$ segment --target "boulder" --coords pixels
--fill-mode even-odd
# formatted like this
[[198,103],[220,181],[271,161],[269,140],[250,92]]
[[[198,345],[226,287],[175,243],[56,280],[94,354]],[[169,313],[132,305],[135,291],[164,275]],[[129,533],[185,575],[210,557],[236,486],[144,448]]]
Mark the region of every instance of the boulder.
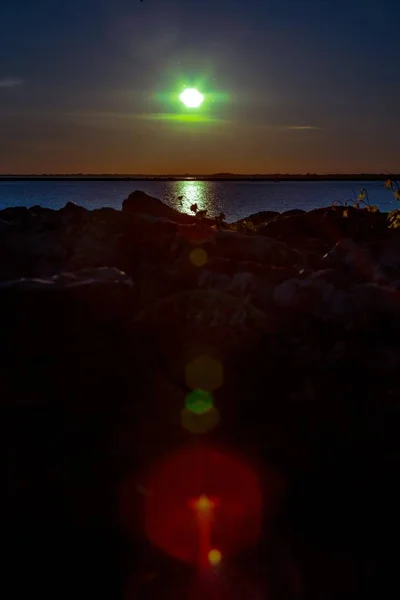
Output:
[[32,216],[30,212],[27,207],[21,206],[17,206],[15,207],[10,207],[0,210],[0,219],[7,222],[16,224],[20,225],[24,225],[30,222]]
[[398,290],[391,287],[374,283],[367,283],[355,286],[352,292],[353,311],[359,315],[364,319],[367,327],[368,320],[379,315],[384,315],[387,317],[394,318],[393,327],[397,324],[400,314],[400,296]]
[[250,273],[257,279],[270,282],[276,284],[299,275],[299,269],[294,266],[284,267],[278,267],[247,260],[234,260],[222,257],[211,258],[205,265],[205,269],[213,273],[224,273],[232,277],[239,272],[246,272]]
[[327,268],[332,267],[340,269],[342,268],[350,270],[355,280],[362,281],[362,280],[373,281],[382,279],[382,275],[379,271],[378,266],[367,247],[357,243],[347,237],[338,241],[336,245],[322,258],[326,264]]
[[260,236],[251,236],[234,232],[220,231],[215,234],[215,244],[209,247],[205,246],[206,249],[210,251],[211,256],[227,258],[240,261],[253,261],[262,264],[278,267],[285,267],[303,263],[302,258],[298,252],[287,245],[274,239]]
[[196,218],[179,212],[168,206],[158,199],[149,195],[142,191],[136,190],[127,197],[123,202],[122,211],[132,214],[140,214],[149,215],[153,217],[165,218],[178,223],[194,223]]
[[281,215],[282,217],[286,217],[293,216],[303,214],[307,211],[305,211],[301,209],[292,209],[282,212]]
[[329,218],[325,218],[324,214],[312,211],[308,213],[279,217],[268,223],[259,231],[260,235],[276,238],[291,243],[296,242],[299,238],[303,239],[312,238],[324,239],[330,242],[336,242],[341,236]]
[[7,221],[0,219],[0,235],[5,233],[10,230],[10,223]]
[[280,215],[280,213],[276,211],[260,211],[262,212],[254,213],[247,217],[231,224],[234,226],[239,226],[245,224],[250,223],[257,227],[262,224],[263,224],[272,220]]
[[86,208],[73,202],[70,201],[65,204],[65,206],[60,209],[59,212],[62,216],[66,216],[66,215],[70,216],[75,215],[83,215],[87,213],[88,212]]
[[305,280],[295,279],[290,279],[276,286],[274,290],[273,297],[275,302],[278,307],[308,314],[321,316],[325,311],[325,307],[329,302],[334,290],[333,284],[327,282],[323,279],[316,279],[310,278]]
[[39,257],[61,259],[65,257],[66,253],[65,240],[57,231],[43,231],[38,233],[34,233],[17,231],[13,231],[2,240],[2,252],[8,252],[33,257]]
[[204,345],[213,348],[226,357],[226,369],[233,354],[239,351],[243,352],[247,345],[252,343],[266,332],[277,327],[272,315],[266,315],[260,310],[256,309],[249,299],[244,302],[242,297],[236,297],[228,292],[215,289],[198,289],[172,295],[154,302],[146,307],[138,314],[136,321],[142,330],[147,332],[161,353],[169,363],[174,362],[182,351],[182,347],[189,345]]
[[314,238],[330,244],[338,242],[342,237],[350,237],[356,241],[363,242],[370,242],[386,236],[387,224],[385,216],[378,212],[371,212],[366,209],[356,209],[352,207],[332,207],[330,208],[316,209],[306,213],[292,216],[285,216],[275,219],[260,229],[259,234],[280,239],[301,246],[307,239]]
[[[29,574],[29,587],[40,589],[43,598],[51,598],[60,581],[65,581],[68,597],[76,585],[99,598],[107,598],[120,580],[120,566],[115,558],[120,552],[119,538],[115,531],[115,501],[121,464],[116,465],[114,448],[116,435],[123,413],[127,414],[127,407],[141,403],[141,392],[147,388],[142,379],[143,367],[130,329],[132,320],[132,285],[128,278],[117,272],[93,272],[59,277],[58,281],[24,282],[18,281],[0,287],[0,378],[1,382],[0,459],[4,492],[2,499],[2,546],[7,549],[8,576],[14,579],[12,597],[24,597],[27,589],[15,576],[20,569]],[[58,557],[72,544],[75,554],[66,567]],[[51,571],[42,574],[44,562]],[[103,576],[96,572],[99,567],[108,574]]]
[[399,275],[400,271],[400,235],[394,235],[386,241],[382,247],[380,251],[378,259],[380,264],[385,270],[386,272]]

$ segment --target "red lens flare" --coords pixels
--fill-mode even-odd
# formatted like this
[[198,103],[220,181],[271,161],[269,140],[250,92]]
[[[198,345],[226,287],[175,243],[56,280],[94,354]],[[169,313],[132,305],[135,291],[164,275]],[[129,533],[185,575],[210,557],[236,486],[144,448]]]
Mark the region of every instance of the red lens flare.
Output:
[[[258,477],[252,468],[236,457],[216,450],[195,446],[175,453],[156,465],[149,475],[146,485],[149,492],[143,499],[145,503],[145,528],[148,539],[156,546],[177,559],[201,567],[218,561],[218,557],[228,557],[255,543],[259,537],[261,524],[262,499]],[[132,522],[132,508],[135,503],[129,503],[129,493],[125,492],[121,505],[121,511],[126,523]],[[211,554],[211,561],[210,555],[216,548],[220,554]]]

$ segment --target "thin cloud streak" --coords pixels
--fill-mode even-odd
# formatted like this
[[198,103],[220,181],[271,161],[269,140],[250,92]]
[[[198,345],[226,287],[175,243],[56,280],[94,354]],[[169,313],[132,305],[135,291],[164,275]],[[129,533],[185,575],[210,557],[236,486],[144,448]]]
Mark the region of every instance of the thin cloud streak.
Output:
[[296,131],[309,130],[321,130],[321,128],[316,126],[308,125],[301,125],[297,126],[287,126],[283,127],[283,129]]
[[4,79],[0,79],[0,88],[12,88],[23,84],[23,80],[20,78],[2,78]]
[[65,117],[88,124],[94,124],[107,123],[112,126],[112,125],[122,121],[126,122],[143,121],[173,123],[194,123],[227,124],[231,121],[205,115],[200,113],[159,113],[137,114],[123,113],[101,112],[84,113],[80,112],[64,113]]

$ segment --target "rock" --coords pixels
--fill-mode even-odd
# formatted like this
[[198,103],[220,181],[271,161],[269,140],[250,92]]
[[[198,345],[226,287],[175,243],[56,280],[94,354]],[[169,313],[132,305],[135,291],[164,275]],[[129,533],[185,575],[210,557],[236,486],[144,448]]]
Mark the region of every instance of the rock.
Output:
[[303,214],[307,211],[305,211],[301,209],[290,209],[292,210],[285,211],[280,214],[282,215],[280,216],[285,217],[293,216]]
[[307,213],[275,219],[260,229],[259,234],[274,237],[289,242],[300,248],[304,240],[315,238],[325,243],[335,244],[342,238],[350,237],[358,242],[371,241],[382,238],[387,230],[386,218],[378,212],[373,213],[365,209],[357,209],[350,207],[333,207],[329,208],[316,209]]
[[368,283],[355,286],[352,293],[353,310],[364,318],[367,324],[370,317],[378,314],[382,314],[388,316],[398,319],[400,315],[400,297],[398,291],[390,287],[373,283]]
[[234,260],[251,261],[278,267],[284,267],[302,263],[302,259],[300,254],[285,244],[276,240],[260,236],[250,236],[238,233],[225,231],[216,232],[215,239],[215,245],[209,247],[205,245],[205,249],[209,251],[211,256],[227,258]]
[[[123,275],[115,273],[116,282],[109,281],[112,272],[90,273],[91,284],[77,273],[82,285],[60,285],[54,290],[54,283],[24,286],[19,282],[0,288],[0,378],[1,382],[0,463],[4,475],[2,507],[8,518],[2,520],[2,543],[7,547],[8,563],[13,569],[27,568],[31,585],[40,586],[44,598],[50,598],[58,577],[66,581],[67,590],[78,585],[94,592],[98,598],[103,596],[105,582],[118,581],[119,568],[112,556],[121,548],[114,533],[114,501],[117,495],[121,464],[115,460],[114,445],[120,421],[126,422],[127,408],[141,403],[139,390],[148,389],[141,380],[144,370],[131,330],[132,314],[132,285],[119,282]],[[74,557],[68,564],[68,575],[55,556],[71,543],[75,544]],[[20,554],[13,541],[16,532],[23,547],[29,550],[29,557]],[[99,566],[113,576],[100,577],[101,584],[92,581]],[[52,575],[40,576],[42,560],[51,568]],[[12,595],[23,586],[15,581]],[[37,544],[39,536],[42,544],[39,552]]]
[[354,285],[354,278],[351,272],[338,268],[326,268],[321,270],[315,271],[307,274],[307,278],[314,279],[322,279],[328,283],[332,284],[335,289],[347,289],[353,285]]
[[11,290],[14,292],[35,291],[34,290],[40,291],[51,290],[55,289],[55,283],[52,278],[48,279],[30,278],[23,278],[25,277],[15,280],[6,281],[0,282],[0,290]]
[[85,234],[91,220],[91,212],[85,208],[69,201],[58,213],[65,233],[74,235]]
[[3,241],[2,250],[32,257],[39,257],[61,259],[65,257],[66,251],[64,240],[56,231],[44,231],[37,233],[11,232]]
[[253,306],[250,301],[243,302],[243,299],[222,291],[206,289],[208,290],[191,290],[164,298],[144,308],[139,314],[136,320],[141,329],[146,331],[158,348],[160,353],[172,364],[182,352],[182,348],[188,345],[201,345],[217,349],[220,354],[226,357],[226,362],[225,366],[228,372],[228,364],[235,352],[244,350],[246,346],[262,336],[266,332],[277,327],[272,315],[267,315]]
[[67,202],[65,206],[59,210],[59,213],[63,215],[82,215],[87,213],[88,212],[86,208],[73,202],[69,201],[70,202]]
[[278,307],[315,315],[319,315],[324,312],[324,308],[329,302],[334,290],[334,286],[322,279],[314,279],[310,278],[305,280],[293,279],[286,281],[275,287],[273,295],[274,301]]
[[0,218],[0,235],[5,233],[10,230],[10,224],[8,221],[2,220]]
[[359,244],[348,238],[340,240],[323,258],[328,267],[334,267],[339,268],[344,267],[352,272],[354,278],[358,280],[377,281],[381,280],[383,276],[379,271],[378,266],[374,260],[368,248]]
[[260,235],[276,238],[293,243],[299,238],[314,238],[323,239],[331,242],[335,242],[339,239],[340,235],[330,220],[322,213],[312,212],[290,216],[285,216],[279,217],[268,223],[259,231]]
[[[399,460],[400,272],[396,230],[381,232],[382,215],[374,222],[367,213],[328,209],[280,217],[268,223],[282,238],[214,231],[205,221],[186,224],[166,216],[108,209],[91,211],[69,204],[60,211],[46,211],[34,206],[23,228],[20,220],[0,220],[7,225],[0,239],[0,276],[14,279],[0,284],[0,379],[1,383],[0,460],[5,479],[3,539],[8,550],[17,538],[16,564],[21,573],[20,547],[37,549],[37,539],[43,541],[48,554],[27,552],[32,571],[56,572],[58,581],[73,581],[72,594],[91,556],[94,566],[86,580],[89,596],[97,596],[92,587],[113,564],[120,577],[120,564],[129,564],[132,544],[121,543],[121,531],[115,525],[115,503],[122,480],[139,466],[144,469],[176,447],[191,442],[179,419],[189,387],[185,374],[187,365],[200,356],[219,362],[221,377],[213,396],[222,420],[209,441],[230,445],[241,455],[260,459],[260,473],[271,463],[288,481],[288,502],[282,504],[285,537],[293,531],[285,525],[295,523],[295,547],[326,549],[331,567],[322,585],[337,571],[333,553],[362,557],[373,527],[383,538],[367,547],[369,561],[385,549],[384,534],[396,521],[395,477]],[[72,543],[75,555],[59,578],[59,556]],[[372,518],[367,529],[359,508],[365,502],[368,515],[385,515],[385,523]],[[376,282],[371,264],[384,269],[391,286]],[[190,260],[192,250],[205,250],[205,263]],[[135,551],[142,552],[141,540],[134,539]],[[371,487],[371,471],[379,482]],[[269,482],[267,477],[260,482],[267,491]],[[354,569],[364,573],[362,561]],[[315,574],[315,555],[310,568]]]
[[66,289],[88,286],[100,286],[106,284],[123,284],[132,287],[133,285],[132,279],[123,272],[113,268],[99,268],[95,269],[87,269],[73,273],[62,273],[47,279],[21,278],[16,280],[0,282],[0,291],[5,289],[17,291],[32,290],[44,291]]
[[400,236],[396,235],[385,242],[379,254],[379,263],[388,273],[397,274],[400,272]]
[[55,211],[49,208],[44,207],[40,205],[35,205],[29,208],[29,212],[36,216],[40,216],[46,214],[54,213],[58,213],[60,211]]
[[101,268],[96,268],[86,269],[73,273],[63,273],[52,278],[51,280],[56,286],[66,288],[91,285],[102,285],[107,283],[118,284],[122,284],[133,288],[133,282],[131,278],[123,272],[115,268],[103,267]]
[[[120,349],[113,348],[115,341],[109,323],[119,323],[121,333],[129,330],[132,317],[132,280],[123,273],[114,269],[94,269],[78,273],[61,274],[49,279],[21,279],[0,284],[0,309],[1,333],[3,354],[0,369],[3,379],[2,402],[6,402],[7,396],[17,399],[21,389],[6,368],[12,363],[12,371],[19,369],[31,378],[29,394],[22,394],[17,402],[34,403],[40,399],[40,386],[43,386],[42,399],[46,397],[46,381],[41,379],[48,370],[52,371],[54,364],[58,364],[60,379],[47,384],[60,386],[67,376],[79,379],[87,368],[87,373],[79,384],[81,388],[76,390],[76,399],[84,393],[84,381],[95,387],[102,376],[108,377],[107,373],[95,372],[102,363],[109,361],[111,371],[114,358],[100,353],[115,351],[121,361],[122,344]],[[37,362],[40,356],[48,356],[43,365]],[[86,405],[96,401],[88,396],[85,400]],[[69,402],[74,405],[75,399],[70,398]],[[108,350],[104,345],[108,337]]]
[[10,207],[0,210],[0,219],[7,222],[11,223],[15,223],[20,225],[24,225],[30,222],[32,216],[29,211],[26,207],[21,206],[19,207]]
[[245,307],[232,296],[215,291],[190,291],[182,294],[164,299],[159,303],[157,302],[140,313],[137,318],[140,323],[149,318],[149,322],[164,320],[165,311],[173,316],[172,322],[167,318],[165,324],[169,327],[177,327],[176,318],[198,325],[213,327],[223,327],[231,325],[237,325],[244,328],[251,327],[253,322],[258,325],[264,320],[264,316],[251,306]]
[[158,199],[151,196],[140,190],[137,190],[132,193],[123,202],[122,211],[132,214],[140,214],[149,215],[153,217],[164,218],[179,223],[194,223],[196,218],[177,211],[166,205]]
[[177,238],[184,240],[194,246],[200,246],[206,242],[213,242],[215,235],[215,229],[213,229],[208,225],[202,222],[197,222],[193,224],[183,225],[181,224],[176,227],[177,234]]
[[247,217],[236,222],[232,223],[232,225],[237,226],[244,225],[250,223],[257,227],[260,225],[270,221],[279,216],[280,216],[280,213],[276,211],[260,211],[262,212],[254,213]]
[[62,227],[63,223],[63,217],[61,211],[57,211],[43,207],[35,205],[29,209],[34,218],[31,223],[30,231],[58,230]]

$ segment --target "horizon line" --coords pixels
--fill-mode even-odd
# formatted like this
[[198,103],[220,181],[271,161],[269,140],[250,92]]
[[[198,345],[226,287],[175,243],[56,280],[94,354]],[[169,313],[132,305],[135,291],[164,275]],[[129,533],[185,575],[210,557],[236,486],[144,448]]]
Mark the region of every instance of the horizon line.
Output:
[[355,171],[353,172],[296,172],[255,173],[225,172],[201,173],[116,173],[101,172],[93,173],[89,172],[85,173],[81,172],[49,173],[0,173],[0,178],[8,178],[12,177],[16,178],[29,177],[125,177],[138,178],[142,177],[149,178],[159,178],[163,177],[180,178],[219,177],[240,177],[244,178],[257,177],[273,178],[286,177],[322,177],[333,176],[337,177],[362,176],[377,176],[389,178],[399,174],[394,172],[391,173],[374,171],[364,172]]

